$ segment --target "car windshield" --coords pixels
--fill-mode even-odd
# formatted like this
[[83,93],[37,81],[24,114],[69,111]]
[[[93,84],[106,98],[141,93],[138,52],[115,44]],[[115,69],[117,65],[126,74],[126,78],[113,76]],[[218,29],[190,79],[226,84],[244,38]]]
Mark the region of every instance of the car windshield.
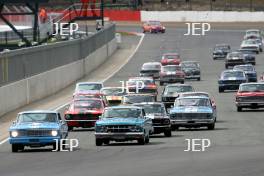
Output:
[[254,67],[252,66],[236,66],[235,65],[234,70],[238,70],[249,71],[254,71]]
[[210,103],[208,99],[202,98],[183,98],[179,99],[176,99],[175,104],[175,106],[210,106]]
[[174,93],[177,92],[175,93],[188,92],[192,92],[195,90],[191,87],[193,86],[168,86],[167,88],[166,86],[165,93],[166,94]]
[[120,87],[121,88],[112,88],[102,89],[101,92],[105,95],[109,95],[107,96],[112,95],[125,95],[126,94],[126,90],[125,89]]
[[164,58],[165,59],[178,59],[179,57],[179,55],[175,54],[174,56],[173,54],[171,55],[167,54],[169,55],[165,55]]
[[256,41],[254,40],[247,40],[243,41],[243,44],[256,44]]
[[166,66],[162,67],[162,71],[165,72],[170,72],[181,71],[182,70],[180,66],[174,65],[170,65],[172,66]]
[[74,108],[79,109],[98,109],[102,108],[102,105],[100,100],[75,100],[74,103]]
[[160,70],[160,65],[156,64],[145,64],[142,66],[142,70]]
[[101,84],[79,84],[77,88],[77,90],[81,91],[94,90],[101,90],[102,86]]
[[23,113],[25,114],[20,114],[18,117],[18,122],[23,123],[30,122],[28,123],[39,122],[57,122],[57,114],[55,113]]
[[121,118],[119,117],[124,118],[139,118],[141,115],[141,109],[131,108],[111,108],[113,109],[109,108],[111,109],[106,109],[103,115],[104,118]]
[[223,74],[223,78],[236,77],[244,77],[244,76],[243,72],[239,71],[234,71],[236,72],[224,72]]
[[255,55],[255,52],[248,50],[239,50],[239,52],[242,52],[244,54],[248,54]]
[[124,99],[124,103],[132,104],[133,103],[149,102],[154,102],[155,100],[154,96],[150,96],[146,95],[147,96],[141,95],[135,95],[131,96],[125,96]]
[[257,30],[254,30],[250,31],[246,31],[246,35],[259,35],[259,31]]
[[195,68],[199,67],[199,64],[195,62],[190,62],[188,63],[181,63],[181,66],[185,68],[188,68],[186,67],[191,68]]
[[231,53],[230,52],[229,57],[233,58],[231,57],[242,57],[242,53]]
[[240,86],[240,91],[243,92],[264,92],[264,84],[245,84]]
[[143,108],[144,109],[146,114],[163,114],[165,113],[164,108],[162,105],[158,104],[146,104],[142,105],[143,104],[139,105],[137,105]]

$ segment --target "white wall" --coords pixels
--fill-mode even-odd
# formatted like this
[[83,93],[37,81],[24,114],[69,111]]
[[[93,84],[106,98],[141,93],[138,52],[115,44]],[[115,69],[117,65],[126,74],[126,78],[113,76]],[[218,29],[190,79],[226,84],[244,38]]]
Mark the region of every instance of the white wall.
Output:
[[156,20],[158,20],[164,22],[264,22],[264,12],[238,12],[234,11],[230,12],[222,11],[141,11],[141,21]]

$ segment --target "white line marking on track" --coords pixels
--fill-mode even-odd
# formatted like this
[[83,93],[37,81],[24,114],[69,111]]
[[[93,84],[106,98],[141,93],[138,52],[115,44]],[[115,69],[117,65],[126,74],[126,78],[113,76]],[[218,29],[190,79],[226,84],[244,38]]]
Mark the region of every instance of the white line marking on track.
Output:
[[[136,35],[141,36],[140,40],[137,46],[133,52],[121,66],[120,64],[120,67],[113,72],[106,78],[101,81],[104,82],[111,78],[111,77],[119,71],[120,71],[121,68],[128,63],[131,58],[132,58],[139,48],[142,43],[145,36],[145,34],[141,33],[135,33]],[[69,104],[69,102],[66,103],[55,108],[54,109],[56,111],[57,111],[61,109]],[[1,141],[0,140],[0,145],[1,145],[7,142],[9,138],[7,138],[5,139]],[[54,108],[50,108],[52,109]]]

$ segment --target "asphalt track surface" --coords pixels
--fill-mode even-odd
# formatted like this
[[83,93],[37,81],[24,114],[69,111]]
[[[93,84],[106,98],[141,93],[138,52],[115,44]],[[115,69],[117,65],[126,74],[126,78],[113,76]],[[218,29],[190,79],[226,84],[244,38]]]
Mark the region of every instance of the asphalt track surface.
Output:
[[[79,139],[80,145],[74,152],[51,152],[48,150],[27,150],[24,152],[14,154],[10,152],[10,145],[6,143],[0,146],[0,176],[16,176],[20,175],[31,176],[81,176],[85,175],[92,176],[183,176],[264,176],[264,120],[263,111],[259,110],[251,110],[237,113],[234,101],[234,96],[235,92],[218,93],[217,81],[219,74],[224,68],[224,64],[222,60],[213,61],[211,55],[214,44],[221,43],[229,43],[234,50],[238,48],[244,34],[242,30],[233,26],[231,30],[213,30],[205,36],[184,36],[186,29],[179,29],[175,27],[169,27],[165,34],[146,34],[141,46],[130,61],[119,71],[104,84],[109,85],[119,85],[119,81],[127,80],[128,77],[137,76],[141,66],[144,62],[153,61],[159,61],[162,53],[176,51],[180,53],[183,60],[195,60],[200,61],[202,72],[202,79],[200,82],[196,81],[188,81],[186,82],[194,86],[197,91],[205,91],[211,93],[216,100],[218,113],[218,120],[215,131],[209,131],[205,129],[183,130],[173,132],[172,137],[166,138],[161,135],[156,135],[150,138],[150,144],[143,146],[138,145],[134,142],[124,143],[113,143],[108,146],[96,147],[95,144],[93,131],[85,130],[77,130],[70,133],[69,138],[75,138]],[[210,139],[212,145],[203,152],[188,152],[184,151],[187,147],[187,143],[184,139]],[[257,63],[256,68],[259,74],[263,71],[264,65],[264,54],[257,55]],[[137,27],[121,27],[117,30],[134,31],[140,31]],[[162,87],[158,89],[161,93]]]

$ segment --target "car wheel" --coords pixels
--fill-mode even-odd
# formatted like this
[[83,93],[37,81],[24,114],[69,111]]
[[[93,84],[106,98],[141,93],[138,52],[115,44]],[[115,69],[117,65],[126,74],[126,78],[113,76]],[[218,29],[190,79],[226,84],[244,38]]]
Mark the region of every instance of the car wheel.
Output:
[[160,82],[160,86],[163,86],[165,84],[162,82]]
[[166,129],[164,133],[165,137],[171,137],[172,135],[171,129],[167,130]]
[[228,69],[228,65],[225,65],[225,68]]
[[184,81],[179,82],[182,84],[184,84]]
[[96,146],[102,146],[103,143],[102,139],[100,139],[96,138]]
[[197,77],[197,81],[200,81],[201,80],[200,76],[198,79]]
[[256,54],[259,54],[259,51],[256,51]]
[[178,131],[179,130],[179,126],[172,126],[171,129],[173,131]]
[[68,126],[68,131],[73,131],[73,127],[72,126]]
[[102,142],[106,145],[109,145],[110,144],[110,140],[104,140],[104,142]]
[[18,152],[19,148],[19,145],[17,144],[12,144],[12,152],[15,152],[13,153]]
[[[52,149],[53,151],[60,151],[60,146],[58,146],[58,148],[57,148],[57,143],[56,142],[52,144]],[[59,145],[59,144],[58,144]]]
[[255,61],[253,64],[252,62],[252,65],[256,65]]
[[149,142],[149,135],[147,135],[145,139],[145,143],[148,144]]
[[242,107],[237,106],[239,107],[237,107],[237,112],[242,112]]
[[211,124],[207,126],[208,130],[214,130],[215,126],[214,122],[213,124]]
[[224,89],[220,87],[219,88],[219,93],[225,92],[224,91]]

